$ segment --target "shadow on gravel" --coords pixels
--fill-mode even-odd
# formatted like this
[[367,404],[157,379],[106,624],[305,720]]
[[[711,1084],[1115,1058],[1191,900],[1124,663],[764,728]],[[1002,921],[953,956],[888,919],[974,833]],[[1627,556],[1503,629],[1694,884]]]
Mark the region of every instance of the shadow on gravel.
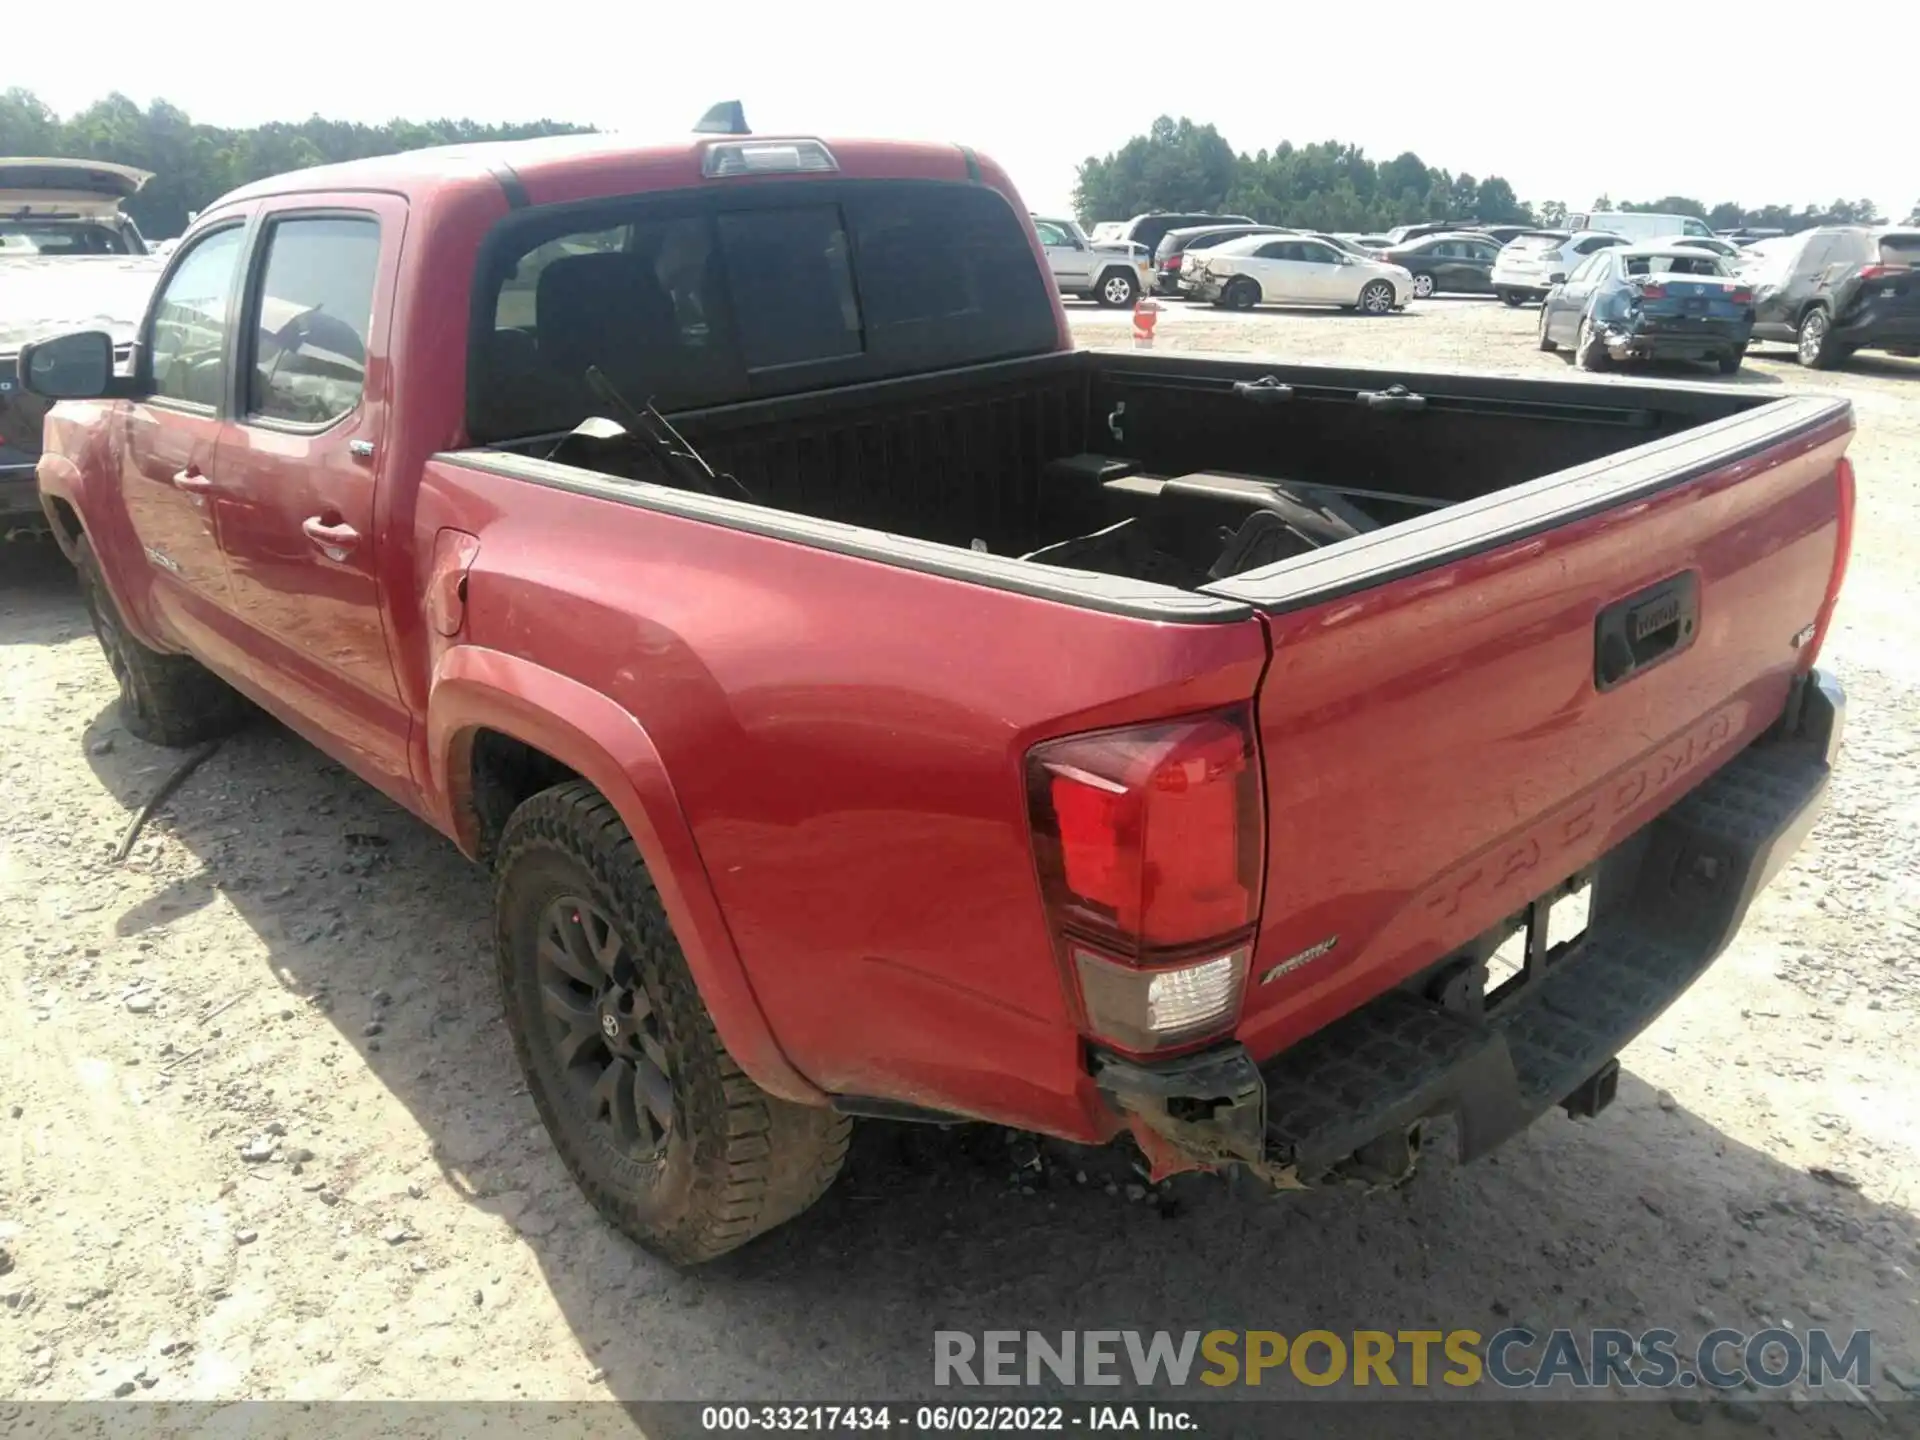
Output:
[[[68,639],[88,629],[85,613],[79,604],[73,569],[50,539],[24,538],[9,542],[0,538],[0,644],[49,644]],[[72,596],[72,606],[51,605],[48,598],[63,594]]]
[[[1399,1192],[1238,1198],[1215,1179],[1182,1176],[1163,1194],[1140,1199],[1125,1153],[1043,1145],[981,1125],[948,1130],[866,1122],[839,1183],[812,1213],[698,1273],[679,1274],[618,1237],[588,1208],[547,1145],[510,1053],[491,969],[487,879],[440,838],[278,726],[262,723],[228,741],[180,790],[157,818],[201,860],[202,873],[119,918],[122,932],[153,930],[223,892],[269,949],[272,977],[228,968],[232,991],[308,998],[421,1126],[448,1181],[473,1205],[515,1226],[579,1341],[620,1398],[869,1399],[931,1396],[934,1329],[1351,1329],[1670,1326],[1692,1343],[1717,1323],[1754,1331],[1775,1320],[1879,1328],[1892,1360],[1912,1333],[1907,1286],[1886,1290],[1888,1267],[1915,1263],[1913,1217],[1778,1163],[1625,1076],[1613,1109],[1581,1125],[1553,1113],[1490,1160],[1464,1170],[1439,1153]],[[110,707],[75,742],[101,782],[129,811],[144,800],[162,754],[126,737]],[[83,624],[77,600],[44,597],[40,628]],[[1395,1433],[1420,1433],[1421,1411],[1396,1411]]]

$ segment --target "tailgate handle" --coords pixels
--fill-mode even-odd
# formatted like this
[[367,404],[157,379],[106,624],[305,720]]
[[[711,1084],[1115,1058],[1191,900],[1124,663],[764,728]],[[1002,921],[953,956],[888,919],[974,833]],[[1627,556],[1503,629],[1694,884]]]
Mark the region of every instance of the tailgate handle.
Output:
[[1696,572],[1686,571],[1648,587],[1602,611],[1595,622],[1595,683],[1600,692],[1615,688],[1654,664],[1690,647],[1697,633],[1699,584]]
[[1367,407],[1374,410],[1415,412],[1425,410],[1427,403],[1426,396],[1408,391],[1404,385],[1396,384],[1380,391],[1358,391],[1357,398]]
[[1258,404],[1271,404],[1293,399],[1294,387],[1279,381],[1276,376],[1268,375],[1256,380],[1235,382],[1232,388],[1236,396]]

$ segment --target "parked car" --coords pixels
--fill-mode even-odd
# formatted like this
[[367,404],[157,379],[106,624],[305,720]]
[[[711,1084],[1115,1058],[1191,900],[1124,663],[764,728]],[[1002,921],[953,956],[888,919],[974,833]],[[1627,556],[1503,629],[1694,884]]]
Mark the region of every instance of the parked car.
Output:
[[1431,221],[1414,223],[1393,227],[1382,238],[1385,242],[1384,249],[1404,245],[1414,240],[1430,235],[1455,232],[1472,227],[1472,221]]
[[1756,313],[1755,338],[1793,343],[1799,363],[1813,369],[1839,365],[1855,350],[1874,349],[1908,357],[1920,351],[1920,228],[1839,226],[1823,227],[1759,243],[1749,249],[1740,273],[1754,288]]
[[1482,234],[1490,237],[1499,245],[1503,246],[1522,235],[1534,232],[1530,226],[1513,224],[1499,224],[1467,227],[1472,233]]
[[1594,230],[1616,234],[1636,243],[1651,243],[1664,237],[1678,235],[1712,238],[1715,232],[1702,220],[1693,216],[1671,213],[1624,211],[1603,211],[1569,214],[1566,226],[1572,230]]
[[1416,297],[1423,298],[1439,293],[1490,293],[1492,289],[1492,269],[1501,247],[1485,236],[1470,232],[1438,232],[1386,249],[1380,259],[1410,272]]
[[1635,245],[1601,249],[1553,288],[1542,303],[1538,345],[1549,352],[1565,346],[1580,369],[1601,370],[1616,362],[1658,360],[1713,361],[1723,375],[1738,371],[1754,326],[1754,291],[1733,274],[1719,256],[1675,245]]
[[1744,227],[1724,232],[1725,237],[1745,249],[1762,241],[1783,236],[1788,232],[1781,229]]
[[1355,234],[1342,237],[1358,245],[1366,252],[1377,255],[1388,248],[1391,243],[1385,235],[1375,234]]
[[33,485],[45,405],[18,384],[14,361],[21,346],[31,340],[91,323],[107,328],[125,347],[158,268],[146,259],[147,245],[120,205],[151,179],[150,172],[94,160],[15,157],[0,159],[0,540],[45,533],[46,523]]
[[1194,259],[1186,275],[1194,298],[1229,308],[1245,310],[1262,303],[1327,304],[1378,316],[1403,307],[1414,293],[1412,277],[1402,268],[1350,253],[1326,241],[1296,235],[1243,237],[1217,245]]
[[1127,307],[1152,289],[1153,270],[1145,249],[1122,242],[1101,243],[1090,240],[1074,220],[1034,216],[1033,221],[1058,291],[1111,308]]
[[[1131,1132],[1155,1173],[1227,1168],[1281,1188],[1405,1178],[1423,1117],[1448,1113],[1469,1159],[1558,1106],[1588,1117],[1614,1098],[1620,1052],[1704,972],[1817,817],[1844,732],[1844,693],[1816,663],[1838,597],[1855,507],[1845,397],[1634,386],[1077,349],[1018,196],[1000,166],[942,145],[724,135],[643,148],[609,134],[415,152],[310,169],[246,185],[210,206],[184,237],[141,324],[135,373],[115,378],[110,334],[82,331],[28,345],[21,373],[50,411],[38,484],[138,736],[173,746],[213,739],[259,704],[490,869],[496,954],[453,985],[494,973],[529,1095],[570,1171],[609,1222],[678,1263],[708,1260],[805,1211],[841,1167],[852,1117],[1000,1124],[1094,1145]],[[1527,969],[1496,987],[1486,957],[1524,931]],[[267,831],[304,819],[260,805],[246,822]]]
[[1176,295],[1182,293],[1181,280],[1189,251],[1204,251],[1225,241],[1249,235],[1295,233],[1286,227],[1237,222],[1229,225],[1190,227],[1169,231],[1162,237],[1154,254],[1155,290],[1161,294]]
[[1500,250],[1490,276],[1495,293],[1509,307],[1543,298],[1553,286],[1549,277],[1555,272],[1570,273],[1590,255],[1602,249],[1627,244],[1623,237],[1606,233],[1541,230],[1518,237]]
[[1117,239],[1143,246],[1150,257],[1154,255],[1161,241],[1169,231],[1196,227],[1256,223],[1249,216],[1229,214],[1155,212],[1136,216],[1126,222]]
[[0,254],[32,253],[53,258],[114,255],[144,255],[148,248],[135,223],[121,207],[152,178],[151,172],[98,160],[39,157],[0,157]]
[[1681,248],[1701,250],[1717,255],[1731,267],[1735,267],[1741,262],[1744,252],[1740,245],[1728,238],[1675,235],[1662,237],[1648,243],[1658,246],[1677,246]]

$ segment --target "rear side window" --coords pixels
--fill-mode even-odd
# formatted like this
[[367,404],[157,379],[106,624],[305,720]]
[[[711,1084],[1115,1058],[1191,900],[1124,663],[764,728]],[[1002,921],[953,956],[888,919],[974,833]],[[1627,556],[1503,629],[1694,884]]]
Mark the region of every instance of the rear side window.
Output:
[[361,399],[380,243],[379,226],[371,216],[291,218],[275,222],[269,231],[258,296],[249,314],[253,328],[248,373],[247,412],[250,418],[304,425],[326,425],[352,411]]
[[600,409],[584,376],[596,366],[634,402],[681,409],[1051,351],[1057,343],[1051,296],[1018,217],[1001,195],[984,187],[936,182],[802,183],[690,195],[684,192],[517,214],[504,222],[483,252],[475,300],[468,431],[481,443],[566,429]]
[[206,408],[218,406],[222,392],[229,303],[233,292],[243,229],[237,224],[195,241],[175,266],[156,302],[148,345],[152,395],[157,397]]

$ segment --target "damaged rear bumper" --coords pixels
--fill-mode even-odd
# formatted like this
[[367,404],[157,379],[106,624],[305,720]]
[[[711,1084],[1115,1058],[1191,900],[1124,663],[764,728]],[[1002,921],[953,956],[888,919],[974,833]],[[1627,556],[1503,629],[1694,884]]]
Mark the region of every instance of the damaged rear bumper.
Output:
[[1780,724],[1601,861],[1594,883],[1591,921],[1583,938],[1510,999],[1483,1016],[1446,1008],[1409,990],[1392,990],[1259,1066],[1237,1043],[1162,1063],[1098,1057],[1094,1078],[1108,1101],[1127,1117],[1157,1171],[1244,1166],[1276,1186],[1296,1188],[1323,1181],[1371,1147],[1392,1147],[1424,1118],[1453,1114],[1463,1161],[1486,1154],[1556,1104],[1589,1114],[1610,1100],[1614,1058],[1696,980],[1734,937],[1754,897],[1783,867],[1817,820],[1844,730],[1845,694],[1833,677],[1816,671],[1799,684]]

